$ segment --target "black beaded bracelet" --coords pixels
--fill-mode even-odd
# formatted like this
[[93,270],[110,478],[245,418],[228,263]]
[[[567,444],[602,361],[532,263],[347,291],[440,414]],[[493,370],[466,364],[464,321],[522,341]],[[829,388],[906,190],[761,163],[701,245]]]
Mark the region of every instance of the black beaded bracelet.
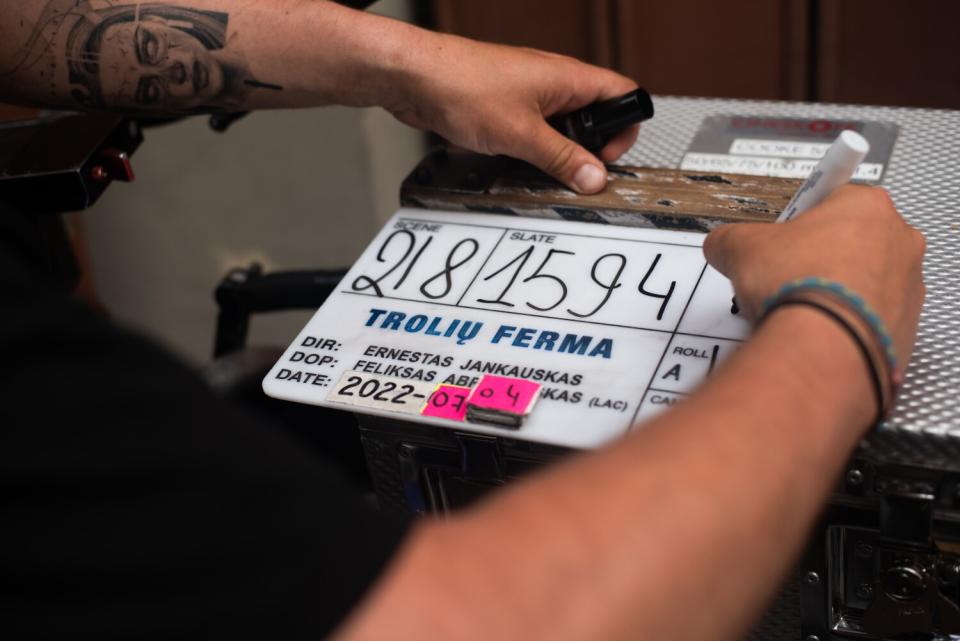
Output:
[[848,320],[825,304],[812,300],[800,298],[781,298],[771,302],[758,324],[763,322],[771,313],[780,308],[793,305],[800,305],[819,310],[835,321],[853,340],[859,349],[865,361],[868,368],[877,403],[877,416],[872,426],[878,426],[886,414],[886,407],[883,383],[884,379],[867,344]]

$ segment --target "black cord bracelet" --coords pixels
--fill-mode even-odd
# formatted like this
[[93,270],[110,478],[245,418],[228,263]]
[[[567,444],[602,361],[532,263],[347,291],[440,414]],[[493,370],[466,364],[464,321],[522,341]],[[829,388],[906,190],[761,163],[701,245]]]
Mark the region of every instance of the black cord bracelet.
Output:
[[852,338],[859,349],[867,365],[877,401],[877,417],[873,424],[874,427],[880,424],[885,414],[885,409],[882,378],[869,349],[861,336],[849,322],[849,321],[828,306],[812,300],[795,298],[784,298],[773,302],[765,311],[764,315],[760,320],[760,324],[773,313],[776,309],[792,305],[801,305],[819,310],[835,321]]

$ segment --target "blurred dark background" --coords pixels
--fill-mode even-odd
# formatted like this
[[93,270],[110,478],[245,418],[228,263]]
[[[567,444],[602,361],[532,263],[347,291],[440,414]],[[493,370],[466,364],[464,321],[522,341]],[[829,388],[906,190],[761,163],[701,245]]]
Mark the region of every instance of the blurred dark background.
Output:
[[960,109],[960,0],[572,0],[421,0],[417,13],[421,21],[441,30],[490,41],[529,46],[566,54],[622,71],[656,94],[812,101]]

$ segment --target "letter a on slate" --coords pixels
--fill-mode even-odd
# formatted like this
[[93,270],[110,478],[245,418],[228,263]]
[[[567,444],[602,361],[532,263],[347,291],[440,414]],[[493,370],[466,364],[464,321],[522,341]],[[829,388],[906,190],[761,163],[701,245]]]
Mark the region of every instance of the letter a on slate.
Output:
[[680,364],[676,364],[661,377],[662,379],[673,378],[678,381],[680,376],[681,366]]

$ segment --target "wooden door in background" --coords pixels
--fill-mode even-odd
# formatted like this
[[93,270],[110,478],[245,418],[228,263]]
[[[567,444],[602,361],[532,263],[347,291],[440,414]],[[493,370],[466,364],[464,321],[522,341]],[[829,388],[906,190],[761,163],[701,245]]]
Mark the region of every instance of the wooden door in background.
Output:
[[714,0],[673,0],[667,3],[644,0],[486,0],[482,3],[469,0],[432,0],[437,29],[479,39],[533,47],[558,52],[622,71],[655,94],[724,96],[752,98],[804,99],[808,87],[808,0],[737,0],[731,3]]
[[479,3],[474,0],[434,0],[433,7],[436,26],[439,30],[487,41],[531,47],[568,55],[607,67],[615,66],[611,26],[611,0],[485,0]]
[[618,45],[618,68],[654,94],[714,96],[745,98],[802,100],[807,96],[808,74],[809,11],[808,0],[737,0],[731,3],[712,0],[673,0],[666,2],[639,0],[616,0],[614,28]]
[[567,54],[622,71],[656,94],[708,96],[960,108],[960,0],[670,0],[666,3],[652,0],[484,0],[418,0],[430,4],[437,28],[480,39],[535,47]]
[[960,108],[960,0],[820,0],[819,16],[816,99],[829,102],[845,102],[923,107]]

